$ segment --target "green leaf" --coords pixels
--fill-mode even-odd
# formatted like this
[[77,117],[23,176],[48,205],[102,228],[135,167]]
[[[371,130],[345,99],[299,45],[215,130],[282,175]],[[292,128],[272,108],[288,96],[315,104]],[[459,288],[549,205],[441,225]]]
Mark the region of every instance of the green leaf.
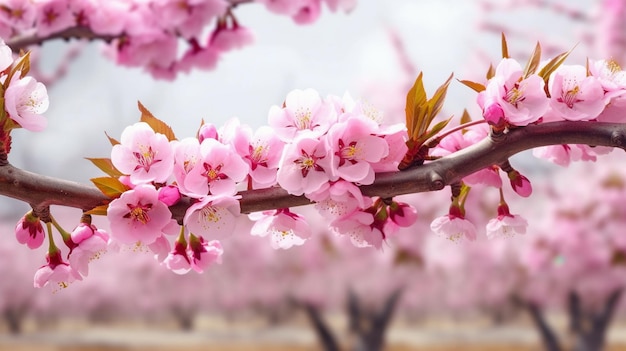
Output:
[[461,83],[472,89],[478,93],[479,93],[485,90],[486,88],[484,85],[479,83],[467,80],[457,80]]
[[112,177],[117,178],[123,175],[112,163],[110,158],[85,158],[90,161],[94,164],[94,165],[107,174]]
[[111,137],[105,132],[105,134],[107,137],[112,146],[114,146],[118,144],[120,144],[120,142],[115,139]]
[[534,74],[538,67],[540,63],[541,57],[541,48],[539,43],[538,41],[533,52],[523,72],[523,79],[527,79],[530,75]]
[[165,135],[169,141],[176,140],[176,138],[170,126],[153,116],[151,112],[144,107],[139,101],[138,103],[138,107],[141,113],[140,121],[146,123],[157,133]]
[[129,189],[122,183],[116,178],[110,177],[100,177],[96,178],[92,178],[91,180],[98,189],[106,196],[112,198],[117,198],[124,192]]
[[418,141],[418,142],[422,142],[420,144],[425,142],[436,135],[447,126],[447,124],[451,121],[452,117],[451,117],[447,119],[439,122],[432,127],[429,131],[422,135]]
[[100,215],[104,216],[107,215],[108,205],[107,203],[106,205],[102,205],[95,207],[92,209],[88,211],[84,212],[84,214],[96,215]]
[[510,56],[509,57],[508,47],[505,35],[502,31],[501,36],[501,42],[502,58],[509,58]]

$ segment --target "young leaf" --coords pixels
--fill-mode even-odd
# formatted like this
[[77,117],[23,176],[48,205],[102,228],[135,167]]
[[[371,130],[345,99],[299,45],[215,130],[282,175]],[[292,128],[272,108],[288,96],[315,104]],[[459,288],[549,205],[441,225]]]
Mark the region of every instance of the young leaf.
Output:
[[486,88],[484,85],[479,83],[467,80],[457,80],[461,83],[472,89],[478,93],[479,93],[485,90]]
[[421,106],[427,101],[426,93],[423,84],[422,79],[423,75],[421,71],[414,84],[407,94],[405,111],[406,115],[406,125],[410,134],[411,134],[416,124],[416,110]]
[[538,41],[533,52],[523,72],[523,78],[526,79],[536,71],[540,63],[541,57],[541,48],[539,43]]
[[495,74],[495,70],[492,64],[491,63],[486,74],[486,79],[488,80],[492,78]]
[[423,143],[425,142],[429,139],[435,136],[442,130],[447,126],[447,124],[451,121],[452,117],[451,117],[447,119],[439,122],[433,126],[431,130],[430,130],[422,136],[421,141]]
[[431,107],[430,114],[429,124],[440,111],[443,105],[444,100],[450,83],[453,77],[452,73],[445,82],[436,91],[432,98],[428,102]]
[[106,196],[112,198],[116,198],[120,196],[124,192],[129,189],[122,183],[116,178],[110,177],[99,177],[97,178],[92,178],[91,180],[98,189]]
[[462,125],[471,122],[471,117],[468,112],[467,109],[464,109],[463,113],[460,120],[460,125]]
[[510,56],[509,57],[508,47],[505,35],[502,31],[501,36],[501,40],[502,54],[502,58],[509,58]]
[[148,110],[138,101],[138,107],[141,113],[140,121],[148,124],[156,133],[160,133],[166,136],[169,141],[176,140],[176,138],[170,126],[153,116],[151,112]]
[[84,212],[84,214],[96,215],[100,215],[105,216],[107,213],[108,208],[108,204],[104,205],[102,205],[95,207],[92,209],[88,211]]
[[120,171],[116,169],[114,165],[112,163],[110,158],[85,158],[90,161],[94,164],[94,165],[107,174],[112,177],[117,178],[123,175]]
[[112,146],[114,146],[118,144],[120,144],[120,142],[115,139],[111,137],[105,132],[105,134],[107,137]]
[[575,46],[567,52],[564,52],[558,55],[551,60],[539,71],[538,75],[542,77],[547,85],[550,76],[565,60],[573,50]]

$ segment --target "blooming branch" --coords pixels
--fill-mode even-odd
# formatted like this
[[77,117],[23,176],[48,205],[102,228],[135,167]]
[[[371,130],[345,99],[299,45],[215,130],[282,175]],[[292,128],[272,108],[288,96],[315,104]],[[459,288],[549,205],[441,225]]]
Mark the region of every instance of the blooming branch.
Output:
[[[481,142],[435,161],[403,171],[378,173],[373,184],[361,187],[362,195],[389,197],[405,194],[434,191],[440,190],[479,170],[501,162],[522,151],[546,145],[578,144],[615,147],[626,149],[626,125],[617,123],[583,122],[562,121],[546,123],[514,129],[505,134],[487,137]],[[8,163],[0,166],[0,194],[26,202],[35,208],[42,208],[52,205],[59,205],[87,210],[106,203],[109,199],[95,187],[32,173],[15,167]],[[239,192],[242,213],[247,213],[305,205],[312,203],[307,197],[290,195],[283,188],[274,187]],[[189,205],[189,201],[184,201],[171,208],[173,217],[180,221]]]

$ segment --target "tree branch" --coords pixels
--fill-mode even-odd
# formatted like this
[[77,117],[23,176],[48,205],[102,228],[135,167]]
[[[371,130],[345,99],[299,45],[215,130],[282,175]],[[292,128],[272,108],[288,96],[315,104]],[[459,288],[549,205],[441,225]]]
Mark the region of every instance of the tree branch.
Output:
[[[626,124],[590,122],[565,122],[546,123],[519,128],[498,136],[491,136],[476,144],[441,159],[403,171],[377,174],[374,184],[360,187],[364,195],[392,197],[399,195],[440,190],[446,186],[460,181],[464,177],[484,168],[497,164],[522,151],[545,145],[580,144],[616,147],[624,149],[626,145]],[[87,210],[105,203],[110,200],[94,187],[64,180],[48,177],[18,169],[9,164],[3,165],[0,161],[0,194],[23,201],[40,208],[52,205],[59,205]],[[289,195],[286,191],[278,187],[240,192],[241,211],[245,213],[306,205],[311,203],[308,199],[302,196]],[[188,200],[171,207],[174,218],[180,220],[190,204]]]

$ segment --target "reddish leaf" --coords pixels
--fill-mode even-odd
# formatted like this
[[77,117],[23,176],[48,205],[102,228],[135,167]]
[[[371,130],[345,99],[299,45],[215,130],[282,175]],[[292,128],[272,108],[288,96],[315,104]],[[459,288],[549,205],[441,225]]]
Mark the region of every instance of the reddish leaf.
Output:
[[138,103],[138,107],[141,113],[140,121],[148,124],[156,133],[160,133],[166,136],[169,141],[176,140],[176,138],[170,126],[153,116],[151,112],[144,107],[139,101]]
[[90,161],[94,164],[94,165],[107,174],[112,177],[117,178],[123,175],[120,171],[116,169],[114,165],[112,163],[110,158],[85,158]]
[[99,177],[97,178],[92,178],[91,180],[98,189],[106,196],[112,198],[116,198],[120,196],[124,192],[129,189],[122,183],[116,178],[110,177]]

